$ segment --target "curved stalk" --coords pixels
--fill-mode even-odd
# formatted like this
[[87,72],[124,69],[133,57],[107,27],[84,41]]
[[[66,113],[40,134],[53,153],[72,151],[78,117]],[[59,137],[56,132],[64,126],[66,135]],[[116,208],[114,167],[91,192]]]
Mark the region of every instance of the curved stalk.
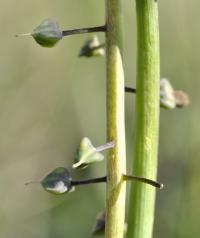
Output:
[[106,61],[107,69],[107,141],[115,140],[115,147],[109,150],[107,164],[107,181],[106,204],[106,219],[105,238],[122,238],[124,230],[125,204],[125,183],[123,183],[123,178],[122,174],[126,174],[126,163],[125,140],[124,110],[124,76],[122,58],[122,53],[121,40],[122,36],[121,25],[122,7],[121,0],[106,0],[106,17],[107,25],[106,40],[107,62]]
[[124,182],[125,181],[136,181],[151,185],[152,186],[156,188],[162,189],[163,188],[163,184],[153,180],[138,176],[128,175],[123,175]]
[[[159,44],[158,9],[158,5],[156,0],[136,0],[137,22],[137,83],[136,106],[136,116],[134,148],[134,157],[133,174],[149,178],[156,179],[157,173],[157,155],[158,139],[159,117],[159,89],[160,85],[159,64]],[[131,187],[130,201],[128,223],[128,229],[127,238],[148,238],[152,237],[154,217],[155,189],[142,183],[138,183]]]

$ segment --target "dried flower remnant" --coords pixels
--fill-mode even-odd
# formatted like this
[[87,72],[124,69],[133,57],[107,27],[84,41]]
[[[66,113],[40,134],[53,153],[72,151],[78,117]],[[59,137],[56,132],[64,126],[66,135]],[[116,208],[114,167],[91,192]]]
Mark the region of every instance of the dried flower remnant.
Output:
[[104,158],[104,156],[101,152],[107,149],[114,147],[114,142],[109,142],[105,144],[98,147],[94,147],[90,139],[86,137],[84,137],[81,141],[80,145],[79,145],[75,155],[75,160],[74,158],[75,164],[73,164],[73,168],[84,168],[91,164],[102,161]]
[[105,44],[100,44],[99,39],[96,34],[95,36],[94,34],[94,36],[86,41],[80,50],[79,55],[79,57],[84,57],[82,56],[86,57],[101,56],[105,55]]
[[174,90],[168,79],[162,78],[160,81],[160,103],[161,107],[163,107],[167,109],[173,109],[177,107],[183,107],[188,105],[190,101],[188,96],[185,92],[176,90]]
[[[189,97],[185,92],[178,90],[174,90],[171,84],[168,79],[162,78],[160,81],[160,105],[162,108],[169,109],[181,108],[186,106],[189,105],[190,101]],[[136,89],[131,87],[125,86],[125,92],[130,93],[136,93]]]

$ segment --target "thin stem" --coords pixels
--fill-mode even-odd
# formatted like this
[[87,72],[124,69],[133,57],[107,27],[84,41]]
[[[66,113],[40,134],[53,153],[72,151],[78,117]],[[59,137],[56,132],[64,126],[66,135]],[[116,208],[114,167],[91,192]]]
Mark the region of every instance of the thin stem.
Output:
[[105,32],[106,30],[106,26],[104,25],[102,26],[93,27],[89,28],[85,28],[75,29],[62,31],[62,35],[65,36],[76,34],[88,33],[99,32]]
[[107,76],[107,141],[115,140],[115,147],[109,150],[107,164],[107,178],[106,201],[106,217],[105,238],[122,238],[124,231],[125,205],[125,195],[126,191],[125,187],[125,183],[122,183],[123,179],[121,175],[126,173],[126,162],[125,139],[124,105],[124,75],[122,59],[122,45],[121,41],[122,35],[122,0],[106,0],[106,20],[107,24],[106,41],[106,50],[107,58],[106,56]]
[[103,145],[101,145],[97,147],[96,146],[96,151],[99,152],[103,151],[107,149],[113,148],[115,146],[115,142],[113,141],[111,141]]
[[125,92],[134,93],[136,93],[136,89],[134,88],[125,86]]
[[75,181],[72,180],[71,183],[72,186],[82,185],[95,183],[99,183],[106,182],[107,180],[107,176],[103,176],[105,177],[94,178],[85,180]]
[[23,33],[21,34],[17,34],[14,36],[18,37],[29,36],[31,36],[31,33]]
[[148,184],[154,187],[161,189],[163,188],[163,184],[160,183],[156,181],[142,177],[138,176],[128,175],[123,175],[124,182],[125,181],[137,181]]
[[[159,63],[159,38],[158,15],[158,1],[152,0],[136,0],[137,24],[137,78],[136,109],[136,116],[134,148],[134,162],[132,174],[141,175],[144,177],[156,179],[157,173],[157,156],[159,120],[159,101],[160,96],[159,91],[160,86]],[[148,238],[152,237],[154,217],[155,189],[152,188],[141,183],[137,183],[131,186],[130,201],[128,221],[129,226],[128,227],[127,238]]]

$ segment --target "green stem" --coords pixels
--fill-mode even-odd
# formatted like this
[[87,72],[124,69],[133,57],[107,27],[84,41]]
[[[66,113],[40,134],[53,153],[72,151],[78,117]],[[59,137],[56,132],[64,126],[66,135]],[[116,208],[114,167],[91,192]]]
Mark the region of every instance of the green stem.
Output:
[[106,32],[107,70],[107,139],[108,141],[115,140],[115,147],[109,150],[107,164],[107,176],[106,209],[106,219],[105,238],[122,238],[124,230],[125,204],[125,183],[123,183],[123,178],[122,174],[126,174],[126,163],[125,140],[124,110],[124,74],[122,60],[122,50],[121,43],[122,33],[121,29],[122,15],[122,11],[121,0],[107,0],[106,3],[107,32]]
[[[134,157],[133,174],[149,178],[156,179],[157,173],[157,151],[158,143],[159,121],[159,89],[160,85],[159,64],[159,38],[158,15],[158,5],[156,0],[136,0],[137,22],[137,83],[136,106],[136,116],[134,148]],[[128,229],[127,238],[148,238],[152,237],[154,217],[155,189],[142,183],[138,183],[131,187],[129,212],[128,223]]]

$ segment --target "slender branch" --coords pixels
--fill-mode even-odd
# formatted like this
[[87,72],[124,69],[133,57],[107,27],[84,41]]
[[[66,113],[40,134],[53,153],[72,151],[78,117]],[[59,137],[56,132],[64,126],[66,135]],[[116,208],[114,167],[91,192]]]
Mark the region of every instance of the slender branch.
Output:
[[105,32],[106,30],[106,26],[104,25],[102,26],[93,27],[89,28],[85,28],[75,29],[62,31],[62,35],[65,36],[76,34],[88,33],[99,32]]
[[103,177],[88,179],[87,180],[73,181],[72,179],[71,184],[73,186],[82,185],[95,183],[99,183],[106,182],[107,180],[107,176],[103,176]]
[[137,181],[148,184],[154,187],[161,189],[163,188],[163,184],[160,183],[156,181],[142,177],[138,176],[128,175],[123,175],[124,182],[125,181]]
[[[136,116],[134,148],[134,162],[132,174],[141,175],[144,177],[156,179],[157,171],[157,156],[158,138],[159,116],[159,90],[160,86],[159,63],[159,38],[158,15],[158,3],[154,0],[136,0],[137,22],[137,82],[136,105]],[[152,188],[141,183],[136,183],[131,187],[129,213],[128,220],[128,229],[127,238],[148,238],[152,237],[154,217],[155,189]]]
[[121,182],[123,181],[122,174],[126,174],[126,163],[125,140],[124,105],[124,75],[122,59],[122,49],[121,45],[122,31],[122,18],[122,0],[106,0],[106,18],[107,23],[106,42],[106,51],[107,55],[106,59],[107,71],[107,141],[115,140],[115,147],[109,150],[107,164],[107,178],[106,201],[106,219],[105,238],[122,238],[124,231],[125,203],[125,183]]

